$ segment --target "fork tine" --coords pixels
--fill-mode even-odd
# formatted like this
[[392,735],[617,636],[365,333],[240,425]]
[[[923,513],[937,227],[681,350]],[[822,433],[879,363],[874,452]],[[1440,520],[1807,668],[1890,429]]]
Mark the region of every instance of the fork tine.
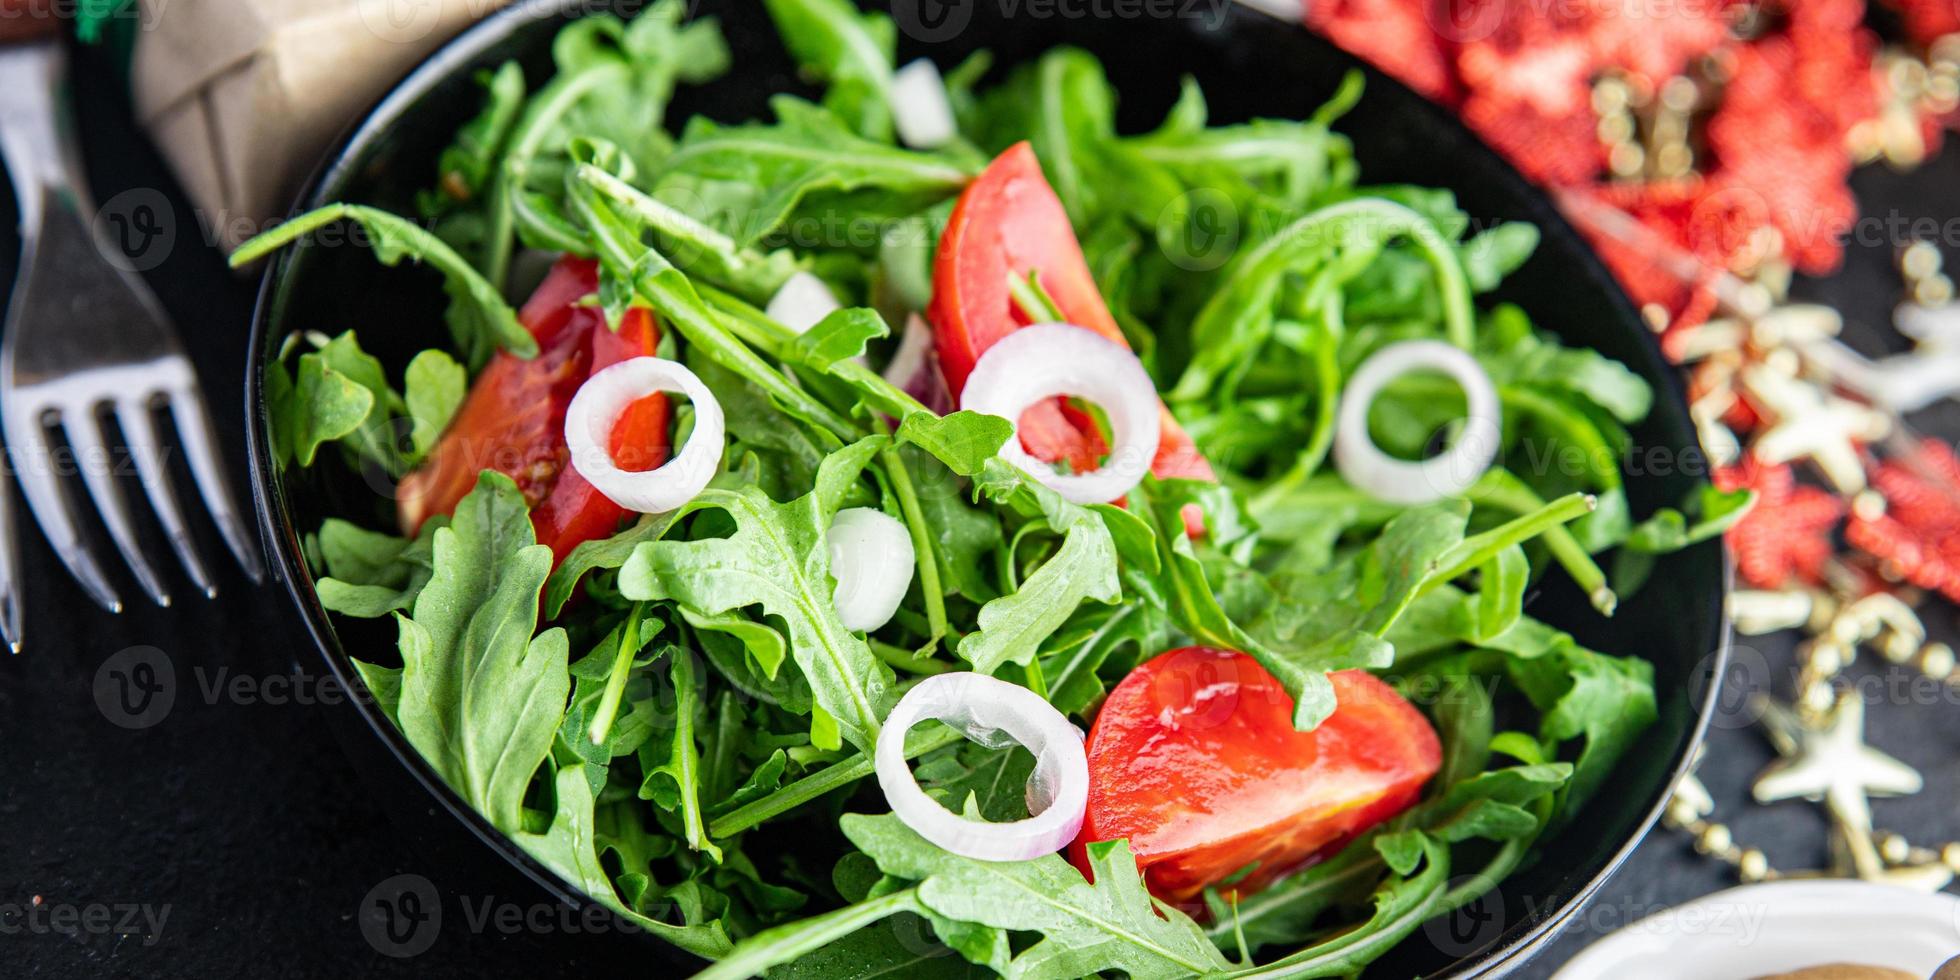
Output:
[[93,600],[113,614],[122,612],[122,602],[79,533],[52,466],[52,457],[39,413],[10,404],[5,407],[7,443],[15,474],[31,510],[58,557]]
[[243,571],[255,584],[263,581],[262,565],[233,503],[233,498],[223,464],[215,449],[216,440],[200,394],[194,380],[179,383],[169,394],[170,408],[194,478],[206,507]]
[[134,459],[141,484],[181,565],[207,598],[216,598],[217,590],[188,530],[179,495],[166,467],[164,453],[148,401],[125,397],[115,400],[115,414],[124,435],[124,441]]
[[92,407],[63,412],[62,425],[84,484],[115,545],[143,589],[158,606],[169,607],[171,599],[160,578],[138,545],[133,517],[125,500],[114,484],[110,452],[99,420]]

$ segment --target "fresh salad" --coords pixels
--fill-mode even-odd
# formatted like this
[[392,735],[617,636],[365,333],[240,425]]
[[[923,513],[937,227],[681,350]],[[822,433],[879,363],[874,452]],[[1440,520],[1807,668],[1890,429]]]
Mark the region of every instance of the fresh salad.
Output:
[[661,0],[631,22],[595,15],[562,28],[545,80],[507,64],[484,75],[481,114],[462,122],[412,216],[344,203],[303,215],[239,248],[244,265],[331,223],[352,222],[381,263],[421,262],[446,284],[448,341],[396,366],[364,353],[360,331],[435,332],[420,324],[302,324],[265,374],[272,447],[291,480],[312,467],[351,468],[396,488],[305,537],[320,603],[342,617],[393,618],[399,649],[355,650],[372,698],[454,791],[538,860],[631,923],[710,962],[702,976],[1346,976],[1534,859],[1534,843],[1574,821],[1657,714],[1650,667],[1635,650],[1593,651],[1525,611],[1541,576],[1569,576],[1605,617],[1663,553],[1715,536],[1749,501],[1710,490],[1635,523],[1617,463],[1653,395],[1626,367],[1538,330],[1517,306],[1473,302],[1532,252],[1531,226],[1471,227],[1446,190],[1367,185],[1334,122],[1359,98],[1357,78],[1310,118],[1216,124],[1195,82],[1150,132],[1115,130],[1116,91],[1092,55],[1063,47],[1021,66],[895,64],[893,22],[840,0],[767,0],[767,11],[819,100],[778,95],[765,120],[665,122],[671,95],[732,70],[718,25]]

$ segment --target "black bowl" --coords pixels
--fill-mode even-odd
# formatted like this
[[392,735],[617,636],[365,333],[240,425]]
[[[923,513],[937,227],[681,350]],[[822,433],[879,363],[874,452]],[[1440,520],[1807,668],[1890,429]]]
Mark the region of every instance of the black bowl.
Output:
[[[1407,89],[1299,27],[1223,1],[1091,6],[897,0],[902,59],[928,55],[946,67],[981,47],[995,52],[997,72],[1063,42],[1082,46],[1100,56],[1123,94],[1119,123],[1130,131],[1155,124],[1175,96],[1180,74],[1196,76],[1220,121],[1256,116],[1301,117],[1324,101],[1350,69],[1367,73],[1366,95],[1339,127],[1353,139],[1366,181],[1450,188],[1475,220],[1528,220],[1543,231],[1542,247],[1500,292],[1569,343],[1597,348],[1647,378],[1659,395],[1651,416],[1632,432],[1640,461],[1669,461],[1628,475],[1627,493],[1636,516],[1679,501],[1699,475],[1700,453],[1679,383],[1623,293],[1547,199],[1453,119]],[[1655,666],[1660,716],[1606,790],[1556,836],[1541,843],[1539,857],[1466,913],[1427,925],[1382,962],[1372,975],[1472,977],[1502,973],[1528,956],[1598,888],[1649,829],[1702,734],[1725,655],[1725,562],[1718,542],[1664,558],[1649,583],[1608,623],[1568,584],[1550,584],[1532,611],[1600,650],[1643,655]],[[281,472],[269,456],[262,368],[291,330],[360,327],[364,345],[392,365],[443,337],[441,290],[424,270],[379,268],[363,250],[315,241],[281,255],[267,272],[253,328],[247,395],[255,502],[276,570],[329,669],[349,690],[362,691],[348,651],[393,650],[392,625],[331,618],[319,605],[300,543],[326,516],[371,516],[379,527],[392,517],[391,488],[321,474]],[[562,21],[595,5],[539,0],[501,12],[461,36],[410,75],[355,128],[310,185],[302,206],[349,200],[412,213],[414,192],[434,175],[436,155],[481,96],[472,74],[515,57],[538,83],[549,71],[549,40]],[[412,840],[454,879],[501,894],[531,894],[586,909],[594,904],[495,830],[442,783],[373,704],[356,699],[336,713],[344,745]],[[671,119],[699,112],[730,121],[760,116],[770,93],[804,90],[758,3],[699,0],[697,14],[720,15],[738,72],[706,89],[682,92]],[[579,935],[577,957],[609,957],[600,941]],[[616,955],[643,963],[649,950],[633,941]]]

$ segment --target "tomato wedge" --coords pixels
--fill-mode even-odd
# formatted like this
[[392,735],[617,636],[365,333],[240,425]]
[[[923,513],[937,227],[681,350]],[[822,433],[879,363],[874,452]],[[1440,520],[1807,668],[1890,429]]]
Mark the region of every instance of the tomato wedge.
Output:
[[[481,470],[492,469],[511,477],[525,496],[539,543],[551,546],[556,564],[580,542],[613,535],[629,513],[598,492],[571,466],[564,436],[564,414],[574,394],[593,372],[623,360],[654,353],[659,333],[649,310],[635,307],[627,312],[617,332],[607,328],[602,311],[581,301],[598,289],[596,263],[567,256],[559,261],[520,311],[520,322],[539,342],[540,353],[529,361],[499,351],[478,376],[458,412],[422,466],[404,478],[397,492],[398,517],[403,531],[412,536],[430,516],[449,513],[474,486]],[[669,448],[669,405],[665,395],[655,394],[633,403],[614,425],[609,448],[622,469],[649,470],[665,461]]]
[[1294,703],[1276,679],[1247,654],[1191,646],[1162,654],[1139,666],[1110,692],[1088,739],[1090,790],[1084,826],[1069,854],[1089,874],[1083,850],[1088,842],[1126,838],[1153,894],[1172,904],[1188,903],[1206,889],[1257,861],[1257,868],[1235,886],[1243,893],[1258,890],[1284,874],[1326,855],[1356,835],[1411,806],[1441,764],[1440,740],[1425,716],[1382,681],[1358,669],[1333,673],[1338,709],[1313,732],[1298,732],[1290,724]]
[[[1005,150],[966,188],[956,204],[934,260],[933,297],[926,315],[935,328],[936,353],[956,402],[978,358],[997,341],[1030,322],[1011,298],[1007,276],[1035,274],[1068,322],[1091,329],[1127,347],[1127,342],[1099,292],[1062,204],[1046,180],[1030,144],[1024,141]],[[1030,454],[1049,462],[1066,461],[1077,470],[1094,469],[1108,450],[1100,432],[1087,414],[1059,399],[1027,409],[1020,421],[1021,442]],[[1167,409],[1163,410],[1161,442],[1151,470],[1159,477],[1215,480],[1214,471]]]

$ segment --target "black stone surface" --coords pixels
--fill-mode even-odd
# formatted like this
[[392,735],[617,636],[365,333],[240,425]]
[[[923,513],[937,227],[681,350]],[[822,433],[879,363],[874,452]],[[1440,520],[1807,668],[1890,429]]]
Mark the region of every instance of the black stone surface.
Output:
[[[17,499],[30,613],[27,652],[0,660],[0,977],[135,978],[574,975],[599,964],[581,923],[488,896],[443,891],[444,874],[404,848],[331,737],[319,700],[337,694],[296,670],[314,654],[284,645],[285,600],[225,567],[219,601],[203,602],[172,569],[179,602],[165,611],[143,604],[132,582],[119,581],[132,607],[119,618],[101,613],[70,581]],[[152,208],[159,234],[128,239],[191,347],[221,432],[241,426],[243,335],[256,283],[233,278],[117,94],[113,73],[94,54],[82,53],[79,98],[83,139],[97,198],[118,214]],[[1876,803],[1878,824],[1933,843],[1960,835],[1952,800],[1960,786],[1960,711],[1953,694],[1913,684],[1907,672],[1863,670],[1872,743],[1922,769],[1930,789],[1916,797]],[[1694,854],[1684,837],[1658,830],[1544,954],[1512,975],[1543,978],[1586,944],[1635,919],[1734,883],[1723,868]],[[1765,848],[1778,868],[1817,866],[1826,860],[1824,817],[1811,805],[1746,806],[1747,783],[1773,753],[1757,731],[1730,715],[1711,733],[1702,774],[1739,841]],[[1900,293],[1890,240],[1852,248],[1842,275],[1800,289],[1847,311],[1853,345],[1874,353],[1903,345],[1881,327]],[[405,959],[383,956],[355,915],[370,891],[401,874],[423,875],[434,888],[442,919],[429,948]],[[1907,175],[1868,168],[1854,184],[1868,217],[1960,217],[1960,157],[1950,155]],[[175,698],[146,727],[132,728],[111,673],[150,656],[131,647],[160,649]],[[1779,639],[1743,639],[1762,655],[1750,676],[1788,695],[1790,647]],[[1960,410],[1950,405],[1915,420],[1929,433],[1960,437]],[[0,270],[14,267],[19,243],[0,236]],[[1953,610],[1941,607],[1932,626],[1953,639]],[[672,975],[674,968],[649,955],[644,975]],[[14,226],[11,199],[0,200],[0,229]],[[202,543],[213,556],[223,547],[202,525]],[[243,488],[242,451],[232,444],[237,483]],[[1958,266],[1960,238],[1941,243]]]

